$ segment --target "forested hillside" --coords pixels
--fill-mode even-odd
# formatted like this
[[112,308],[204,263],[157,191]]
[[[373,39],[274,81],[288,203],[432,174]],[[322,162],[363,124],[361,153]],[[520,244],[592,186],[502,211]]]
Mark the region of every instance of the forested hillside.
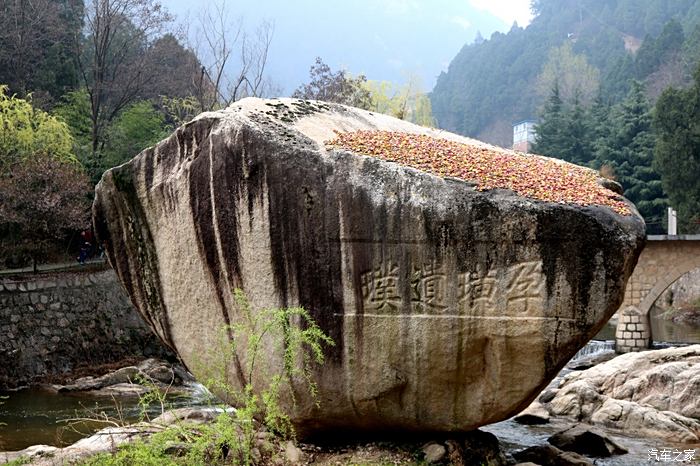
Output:
[[647,97],[653,103],[663,90],[671,85],[688,85],[692,80],[692,74],[700,54],[700,2],[691,0],[534,0],[532,6],[536,16],[527,28],[514,27],[506,34],[496,33],[488,40],[479,40],[464,46],[451,63],[447,72],[441,74],[431,95],[433,111],[440,127],[508,147],[512,141],[512,123],[519,120],[535,119],[539,114],[556,80],[563,101],[577,97],[583,105],[589,104],[598,96],[607,104],[614,104],[622,101],[631,89],[633,80],[641,80]]

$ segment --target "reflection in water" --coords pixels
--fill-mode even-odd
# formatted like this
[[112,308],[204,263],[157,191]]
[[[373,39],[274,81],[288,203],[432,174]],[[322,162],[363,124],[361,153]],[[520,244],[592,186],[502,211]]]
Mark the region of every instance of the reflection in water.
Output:
[[[678,323],[668,320],[662,318],[661,315],[663,311],[653,306],[650,317],[652,337],[655,346],[668,346],[663,343],[700,344],[700,327],[686,324]],[[595,340],[615,340],[616,321],[610,320],[593,339]]]
[[664,310],[656,306],[652,306],[650,318],[652,330],[652,337],[654,341],[674,342],[683,343],[691,343],[693,344],[700,343],[700,326],[688,325],[689,324],[676,323],[669,319],[664,319],[662,316]]
[[[109,397],[92,397],[85,394],[57,394],[38,389],[25,389],[20,391],[0,392],[0,447],[0,451],[17,451],[32,445],[41,444],[56,446],[66,446],[103,428],[113,425],[107,422],[98,422],[97,419],[108,419],[122,424],[140,421],[141,413],[136,397],[117,400]],[[189,396],[169,397],[167,404],[171,408],[206,404],[200,399],[196,400]],[[161,414],[161,406],[155,404],[149,407],[147,414],[151,419]]]
[[54,394],[38,389],[27,389],[3,393],[4,401],[0,408],[0,421],[6,425],[0,426],[0,451],[13,451],[35,444],[44,444],[58,446],[66,446],[85,436],[84,434],[108,425],[94,422],[74,421],[70,420],[108,416],[113,419],[121,416],[127,420],[134,420],[138,419],[137,399],[115,401],[109,398],[90,398],[59,394]]

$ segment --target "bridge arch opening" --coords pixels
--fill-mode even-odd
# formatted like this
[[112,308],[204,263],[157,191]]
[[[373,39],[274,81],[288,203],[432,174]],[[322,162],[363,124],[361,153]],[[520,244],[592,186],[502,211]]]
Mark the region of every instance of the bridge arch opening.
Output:
[[665,291],[666,291],[675,283],[685,276],[700,268],[700,257],[696,258],[694,257],[666,269],[665,273],[660,274],[659,278],[639,305],[639,309],[645,314],[649,314],[652,308]]
[[696,267],[680,276],[667,287],[651,305],[649,312],[651,338],[653,342],[692,343],[700,343],[700,267]]

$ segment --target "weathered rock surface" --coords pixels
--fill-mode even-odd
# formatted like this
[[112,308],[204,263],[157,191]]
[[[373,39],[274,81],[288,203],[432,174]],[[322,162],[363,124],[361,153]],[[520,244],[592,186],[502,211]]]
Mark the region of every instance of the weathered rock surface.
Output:
[[443,460],[447,454],[447,450],[445,446],[435,442],[430,443],[425,445],[422,449],[424,456],[424,461],[429,464],[437,463]]
[[541,445],[528,448],[513,455],[517,461],[526,462],[531,462],[541,466],[592,466],[593,462],[581,455],[575,452],[563,451],[551,445]]
[[477,429],[465,434],[462,440],[463,448],[462,456],[460,462],[454,462],[451,464],[465,464],[465,466],[479,466],[484,464],[492,466],[504,466],[508,463],[505,454],[497,437],[491,433]]
[[635,433],[640,436],[661,438],[678,442],[696,442],[700,440],[700,345],[626,354],[582,372],[570,373],[562,381],[556,393],[546,405],[551,414],[571,417],[578,420]]
[[582,425],[578,425],[559,432],[549,438],[548,442],[561,450],[572,451],[584,455],[598,457],[607,457],[615,455],[626,454],[628,450],[600,431],[591,427]]
[[188,389],[185,384],[193,381],[192,376],[178,364],[173,365],[167,362],[153,358],[149,358],[141,362],[136,366],[128,366],[120,368],[98,377],[88,376],[79,378],[65,385],[52,384],[42,386],[47,390],[59,393],[82,392],[93,396],[124,397],[137,397],[149,392],[153,388],[165,389],[172,394],[178,392],[186,393]]
[[[581,207],[535,201],[504,190],[478,192],[472,183],[442,178],[380,160],[323,146],[337,131],[380,130],[422,133],[485,147],[477,141],[344,106],[284,99],[275,101],[245,99],[223,111],[204,114],[128,163],[107,172],[98,186],[93,211],[96,230],[122,283],[155,332],[178,353],[191,371],[200,378],[220,359],[229,337],[224,330],[244,319],[232,290],[241,288],[256,310],[302,305],[335,341],[323,366],[313,370],[321,405],[306,394],[303,380],[294,381],[295,404],[287,391],[281,403],[302,436],[331,428],[368,430],[465,431],[507,418],[524,408],[616,310],[644,240],[644,224],[636,214],[624,216],[604,207]],[[284,366],[280,345],[266,339],[263,355],[268,372],[252,377],[258,391]],[[246,346],[238,344],[236,356],[228,364],[229,384],[240,388],[246,381]]]
[[527,425],[542,424],[548,423],[550,419],[550,415],[546,408],[538,401],[533,401],[528,407],[512,419],[518,423]]

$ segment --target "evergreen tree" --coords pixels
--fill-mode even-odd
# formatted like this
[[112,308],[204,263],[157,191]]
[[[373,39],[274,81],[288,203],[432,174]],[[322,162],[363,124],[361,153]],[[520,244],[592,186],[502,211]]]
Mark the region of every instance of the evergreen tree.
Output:
[[667,203],[659,175],[653,167],[654,136],[652,130],[652,118],[649,103],[644,93],[644,89],[641,83],[634,81],[625,100],[612,109],[609,119],[610,132],[597,143],[596,163],[599,167],[606,166],[611,167],[617,180],[623,187],[625,196],[635,204],[648,225],[648,231],[654,233],[660,232]]
[[[588,119],[590,127],[590,136],[593,144],[594,158],[598,150],[598,145],[609,136],[610,132],[609,120],[610,106],[604,98],[600,94],[594,101],[588,112]],[[594,165],[595,160],[591,161]]]
[[630,83],[636,73],[635,60],[631,54],[624,54],[612,67],[603,80],[601,84],[601,93],[606,99],[618,101],[629,92]]
[[[599,70],[601,91],[604,97],[615,103],[621,102],[629,92],[631,79],[644,80],[649,97],[657,96],[668,85],[678,86],[692,81],[692,71],[700,58],[698,42],[690,38],[694,28],[700,21],[700,2],[694,0],[534,0],[531,4],[535,17],[525,29],[515,27],[507,34],[496,33],[482,42],[465,45],[451,63],[448,70],[440,75],[430,96],[434,114],[441,128],[474,137],[488,137],[487,142],[496,142],[508,137],[511,132],[507,123],[532,118],[547,100],[554,77],[559,77],[560,97],[567,102],[574,97],[563,78],[572,68],[570,64],[562,67],[561,73],[553,73],[545,67],[552,64],[552,50],[570,50],[572,57],[581,57],[593,71]],[[594,90],[588,95],[579,95],[584,104],[588,104],[596,92],[596,86],[588,86]],[[641,50],[639,40],[648,36]],[[577,80],[586,75],[573,73]],[[690,73],[686,73],[686,63],[690,63]]]
[[67,90],[72,89],[77,85],[78,76],[75,64],[77,57],[72,49],[74,38],[80,35],[82,24],[83,4],[82,0],[50,0],[20,1],[15,0],[0,2],[0,84],[7,84],[11,94],[17,94],[22,98],[31,93],[33,104],[45,108],[50,107],[54,100]]
[[533,152],[543,155],[557,157],[564,151],[565,147],[563,141],[564,115],[564,106],[560,94],[558,83],[555,81],[554,85],[543,110],[540,115],[540,123],[535,126],[535,142],[532,148]]
[[575,95],[571,105],[567,105],[561,98],[558,85],[555,83],[549,98],[540,116],[540,123],[536,127],[536,136],[533,151],[540,154],[557,158],[580,165],[586,165],[590,163],[593,157],[592,128],[588,113],[579,98]]
[[666,23],[660,35],[654,39],[648,35],[645,39],[636,56],[636,71],[638,79],[643,79],[655,71],[673,54],[681,51],[685,38],[681,24],[673,18],[672,20]]
[[667,88],[657,101],[654,121],[657,137],[654,155],[654,165],[661,175],[663,186],[669,197],[670,203],[678,211],[680,227],[689,232],[696,232],[699,228],[697,223],[700,218],[700,66],[694,74],[694,85],[688,89]]
[[561,140],[563,144],[563,151],[559,154],[552,154],[562,159],[580,165],[589,165],[593,158],[593,142],[591,137],[592,131],[588,113],[582,104],[577,94],[570,108],[566,109],[563,115],[564,127],[561,136]]

